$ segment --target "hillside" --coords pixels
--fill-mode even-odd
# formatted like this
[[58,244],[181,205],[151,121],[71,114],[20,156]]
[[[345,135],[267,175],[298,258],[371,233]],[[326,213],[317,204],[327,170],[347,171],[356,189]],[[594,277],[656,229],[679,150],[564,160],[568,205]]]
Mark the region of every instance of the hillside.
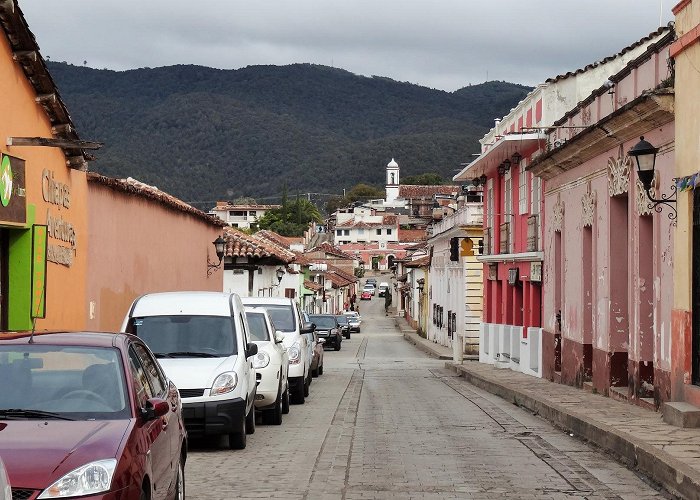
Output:
[[189,201],[203,202],[199,208],[208,208],[213,200],[249,196],[261,199],[278,195],[285,181],[290,195],[297,192],[337,193],[361,181],[383,186],[385,164],[393,157],[400,163],[402,176],[434,171],[448,178],[478,149],[478,140],[492,125],[493,119],[507,113],[530,89],[524,86],[502,82],[487,82],[450,93],[384,78],[358,76],[344,70],[308,64],[284,66],[256,66],[235,70],[221,70],[197,66],[176,66],[115,72],[52,62],[48,65],[82,138],[106,143],[89,168],[114,177],[132,176]]

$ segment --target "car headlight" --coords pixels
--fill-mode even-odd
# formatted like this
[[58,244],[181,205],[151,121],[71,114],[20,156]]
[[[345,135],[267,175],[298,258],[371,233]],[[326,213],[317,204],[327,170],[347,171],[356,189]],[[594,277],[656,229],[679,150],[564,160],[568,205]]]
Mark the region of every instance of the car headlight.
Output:
[[112,458],[92,462],[76,469],[66,474],[42,492],[38,499],[64,498],[69,497],[90,495],[104,492],[109,490],[117,463],[117,459]]
[[287,350],[288,355],[290,364],[299,364],[301,360],[301,354],[300,343],[296,342],[290,346]]
[[253,368],[258,369],[264,368],[269,365],[270,361],[270,355],[266,352],[262,351],[257,353],[253,358],[252,362]]
[[224,394],[230,392],[234,390],[236,386],[238,381],[238,375],[234,372],[226,372],[219,375],[215,380],[212,386],[210,393],[212,396]]

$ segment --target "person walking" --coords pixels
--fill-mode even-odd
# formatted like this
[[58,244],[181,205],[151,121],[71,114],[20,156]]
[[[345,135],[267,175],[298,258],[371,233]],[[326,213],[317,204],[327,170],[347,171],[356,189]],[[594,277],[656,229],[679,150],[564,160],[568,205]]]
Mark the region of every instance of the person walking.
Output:
[[385,315],[389,316],[388,315],[388,310],[391,305],[392,301],[392,295],[390,289],[386,289],[384,296],[385,302]]

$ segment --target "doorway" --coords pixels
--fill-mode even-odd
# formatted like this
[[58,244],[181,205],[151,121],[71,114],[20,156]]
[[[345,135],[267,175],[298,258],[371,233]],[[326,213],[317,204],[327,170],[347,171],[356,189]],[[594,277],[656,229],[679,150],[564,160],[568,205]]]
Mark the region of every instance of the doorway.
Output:
[[9,229],[0,229],[0,330],[4,331],[8,330],[8,306],[9,284]]
[[693,191],[693,217],[692,240],[692,345],[691,349],[692,369],[692,383],[695,385],[700,385],[700,190],[697,189]]

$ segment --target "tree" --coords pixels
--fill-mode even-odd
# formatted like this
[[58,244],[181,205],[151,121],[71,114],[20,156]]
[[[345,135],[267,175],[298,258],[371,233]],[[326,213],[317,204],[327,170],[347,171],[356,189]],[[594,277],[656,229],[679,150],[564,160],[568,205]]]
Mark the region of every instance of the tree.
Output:
[[444,179],[437,173],[431,172],[427,172],[429,173],[424,173],[406,177],[401,180],[402,184],[411,185],[442,185],[446,183]]
[[352,188],[347,192],[346,197],[350,202],[359,201],[366,201],[372,199],[384,198],[385,195],[385,191],[374,186],[362,183],[359,183]]
[[280,208],[267,211],[258,221],[259,228],[273,231],[284,236],[289,236],[293,237],[302,236],[310,222],[322,222],[322,218],[316,206],[305,198],[299,198],[293,201],[289,201],[285,194],[283,203]]

